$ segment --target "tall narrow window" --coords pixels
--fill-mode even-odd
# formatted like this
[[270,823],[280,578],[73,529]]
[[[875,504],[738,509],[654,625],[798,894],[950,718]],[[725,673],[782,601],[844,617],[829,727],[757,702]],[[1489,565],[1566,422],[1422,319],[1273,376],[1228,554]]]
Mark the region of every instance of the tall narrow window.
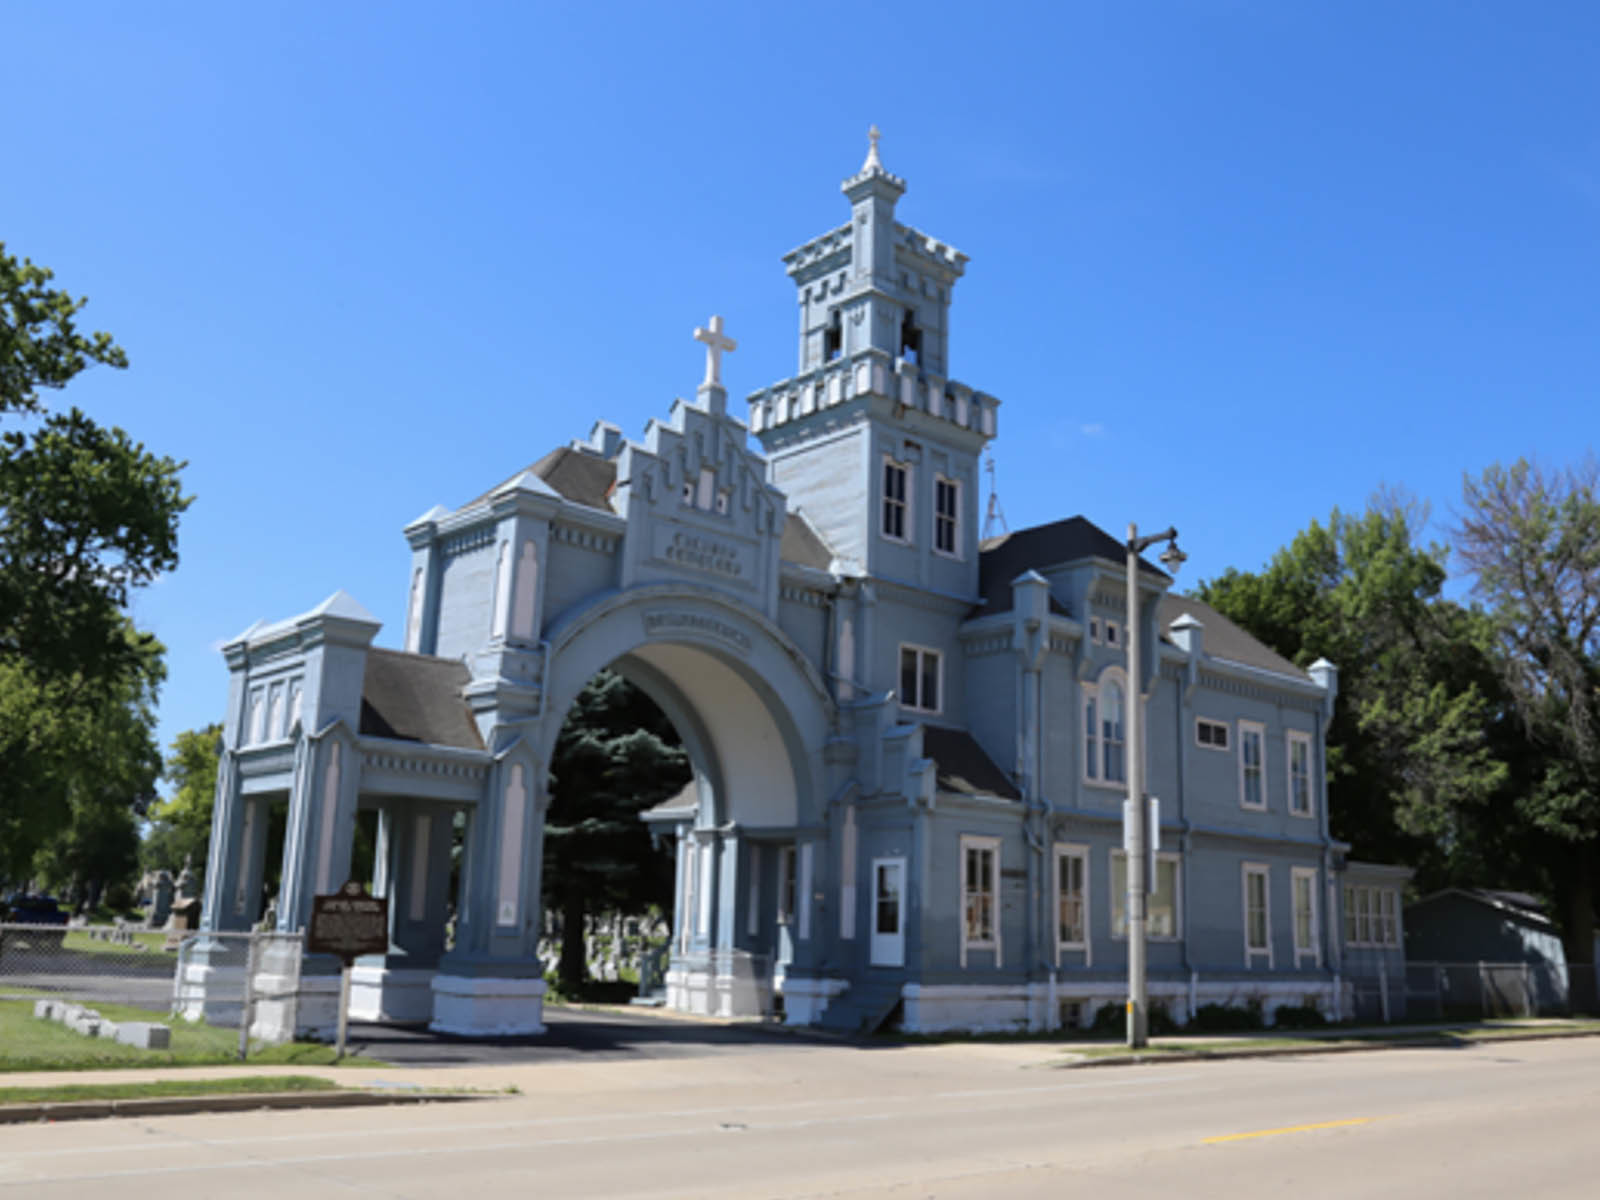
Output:
[[921,334],[916,324],[914,309],[906,309],[901,330],[901,357],[914,364],[920,361]]
[[1075,846],[1058,846],[1056,853],[1056,877],[1057,949],[1081,949],[1087,944],[1087,885],[1088,863],[1086,848]]
[[994,838],[963,837],[961,841],[963,909],[962,965],[966,963],[966,952],[972,948],[994,949],[996,953],[996,966],[1000,965],[996,904],[997,899],[999,840]]
[[842,353],[843,334],[842,319],[839,311],[836,307],[831,313],[829,324],[823,334],[823,362],[830,362],[840,357]]
[[1272,959],[1270,937],[1269,887],[1269,870],[1265,865],[1245,863],[1243,868],[1246,965],[1255,957],[1265,957],[1270,968]]
[[1085,699],[1085,774],[1089,779],[1099,779],[1099,730],[1097,714],[1097,698],[1091,694]]
[[794,843],[780,845],[778,863],[778,923],[787,925],[793,921],[796,899],[797,861],[797,850]]
[[941,655],[936,650],[902,644],[900,651],[900,702],[903,707],[926,712],[940,712]]
[[1312,816],[1311,785],[1311,740],[1308,734],[1297,731],[1290,731],[1287,736],[1288,764],[1289,812],[1294,815],[1308,817]]
[[881,529],[884,536],[893,540],[908,541],[908,484],[909,466],[886,457],[884,461]]
[[1294,949],[1297,967],[1302,958],[1309,958],[1315,962],[1320,960],[1318,945],[1318,925],[1316,907],[1316,890],[1317,872],[1311,868],[1296,867],[1291,869],[1294,933]]
[[1124,694],[1121,685],[1115,681],[1108,681],[1102,688],[1100,700],[1101,714],[1101,733],[1104,779],[1108,782],[1122,782],[1126,781],[1124,747]]
[[1267,808],[1264,771],[1264,728],[1261,724],[1240,720],[1239,724],[1240,802],[1242,807],[1253,809],[1263,809]]
[[959,556],[959,483],[936,475],[935,482],[935,550],[946,555]]

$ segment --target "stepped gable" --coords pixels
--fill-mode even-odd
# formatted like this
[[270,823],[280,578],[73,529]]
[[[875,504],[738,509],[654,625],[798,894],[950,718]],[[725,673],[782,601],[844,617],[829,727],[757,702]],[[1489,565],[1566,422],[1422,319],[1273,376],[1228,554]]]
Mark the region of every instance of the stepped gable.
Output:
[[1157,616],[1158,625],[1164,632],[1180,615],[1191,615],[1202,624],[1205,655],[1210,657],[1289,676],[1298,680],[1310,682],[1310,676],[1290,661],[1275,652],[1214,608],[1192,597],[1168,594],[1160,599]]
[[462,661],[374,648],[366,654],[359,733],[366,735],[482,751],[485,747],[462,691],[470,680],[470,670]]
[[943,791],[971,795],[989,795],[1013,800],[1020,799],[1020,792],[971,735],[963,730],[925,724],[923,728],[923,754],[935,762],[938,788]]

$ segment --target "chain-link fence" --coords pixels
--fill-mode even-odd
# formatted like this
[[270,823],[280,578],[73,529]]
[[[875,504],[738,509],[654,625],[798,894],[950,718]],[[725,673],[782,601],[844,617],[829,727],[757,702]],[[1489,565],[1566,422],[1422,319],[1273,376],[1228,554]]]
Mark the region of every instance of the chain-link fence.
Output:
[[1554,963],[1453,962],[1409,962],[1405,974],[1405,1007],[1409,1019],[1468,1019],[1556,1014],[1570,1011],[1572,1002],[1567,965]]
[[219,933],[154,931],[123,923],[116,926],[0,924],[0,998],[29,1000],[47,997],[118,1014],[121,1019],[157,1022],[190,1021],[240,1031],[240,1056],[245,1056],[251,1043],[289,1041],[302,1026],[302,935],[271,932]]

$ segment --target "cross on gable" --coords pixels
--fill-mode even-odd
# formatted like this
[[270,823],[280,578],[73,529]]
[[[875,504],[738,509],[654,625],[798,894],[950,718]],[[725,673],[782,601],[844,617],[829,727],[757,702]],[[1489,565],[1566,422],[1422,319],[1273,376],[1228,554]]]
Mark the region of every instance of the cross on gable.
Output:
[[705,344],[707,348],[706,373],[702,386],[720,387],[720,357],[722,352],[736,350],[737,342],[723,334],[723,318],[719,315],[712,315],[708,328],[697,327],[693,333],[694,339]]

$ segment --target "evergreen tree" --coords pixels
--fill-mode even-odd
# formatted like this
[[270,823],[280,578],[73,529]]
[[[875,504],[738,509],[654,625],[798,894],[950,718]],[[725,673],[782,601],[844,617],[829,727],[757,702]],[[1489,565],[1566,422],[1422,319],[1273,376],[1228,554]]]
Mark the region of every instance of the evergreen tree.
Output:
[[549,810],[545,824],[544,887],[546,909],[561,913],[563,937],[558,973],[563,988],[573,992],[582,986],[586,973],[584,927],[587,914],[613,911],[640,912],[650,904],[671,905],[674,862],[671,855],[656,848],[639,814],[682,789],[691,776],[687,757],[667,719],[642,691],[614,672],[602,671],[588,684],[570,709],[554,752]]

